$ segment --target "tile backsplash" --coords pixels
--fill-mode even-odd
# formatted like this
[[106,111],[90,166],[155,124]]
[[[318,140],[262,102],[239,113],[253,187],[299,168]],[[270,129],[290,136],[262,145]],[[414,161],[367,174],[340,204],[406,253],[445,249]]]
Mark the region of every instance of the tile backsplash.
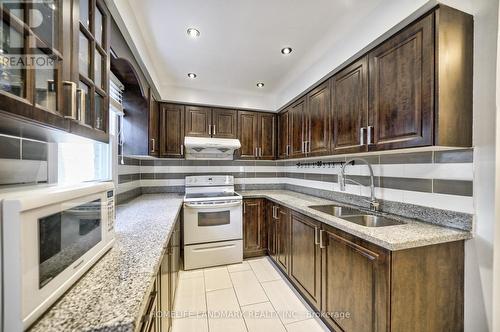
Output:
[[[141,159],[125,158],[125,165],[119,165],[119,183],[118,187],[119,201],[144,193],[171,192],[184,192],[184,179],[186,175],[207,174],[229,174],[234,176],[237,190],[268,189],[287,189],[361,205],[365,203],[361,200],[369,195],[368,185],[370,181],[368,168],[362,163],[346,166],[347,177],[364,185],[348,184],[345,192],[340,191],[338,183],[338,175],[341,165],[331,163],[345,161],[347,157],[324,157],[278,161],[205,161],[170,159]],[[473,210],[473,149],[462,149],[459,150],[416,152],[359,156],[372,164],[375,176],[376,196],[385,203],[385,209],[395,211],[392,202],[468,215],[467,219],[472,219]]]
[[48,182],[48,163],[47,161],[48,147],[47,143],[10,136],[0,135],[0,186],[42,183]]

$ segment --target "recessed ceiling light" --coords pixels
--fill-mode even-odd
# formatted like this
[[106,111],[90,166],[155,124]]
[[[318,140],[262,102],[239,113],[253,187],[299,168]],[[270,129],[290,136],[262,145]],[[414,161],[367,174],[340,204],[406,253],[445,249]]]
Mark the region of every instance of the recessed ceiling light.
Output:
[[259,88],[263,88],[264,87],[264,83],[260,82],[255,85]]
[[192,79],[196,78],[198,76],[194,73],[188,73],[187,76]]
[[192,38],[196,38],[200,36],[200,31],[194,28],[188,28],[187,31],[188,36]]
[[292,48],[290,47],[286,47],[282,49],[281,52],[282,54],[287,55],[291,53],[292,52]]

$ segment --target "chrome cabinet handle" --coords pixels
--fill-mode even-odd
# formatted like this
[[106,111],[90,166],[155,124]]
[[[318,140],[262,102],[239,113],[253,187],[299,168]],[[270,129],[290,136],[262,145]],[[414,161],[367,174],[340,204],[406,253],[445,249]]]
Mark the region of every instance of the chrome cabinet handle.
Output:
[[153,138],[151,139],[152,143],[152,147],[151,152],[154,153],[155,151],[155,139]]
[[184,155],[184,146],[182,143],[180,147],[181,149],[181,150],[180,154],[183,155]]
[[286,156],[289,156],[290,154],[290,145],[287,145],[286,148]]
[[372,132],[374,128],[373,126],[368,126],[367,129],[368,127],[367,136],[368,136],[367,139],[367,143],[368,145],[373,144],[375,143],[372,141],[373,137]]
[[80,120],[78,116],[77,93],[77,85],[75,82],[69,81],[64,81],[62,82],[65,99],[69,101],[64,105],[67,110],[69,110],[69,115],[67,112],[64,117],[69,119],[76,120]]
[[315,245],[319,245],[320,243],[318,237],[319,234],[318,229],[319,231],[318,227],[313,228],[315,229]]
[[257,157],[258,157],[258,149],[259,148],[255,147],[254,156]]
[[208,134],[211,135],[212,134],[211,129],[211,125],[208,125]]
[[360,128],[360,144],[358,145],[363,146],[365,145],[364,138],[364,133],[366,128],[365,127],[361,127],[363,128]]
[[323,233],[325,232],[324,230],[320,230],[319,233],[319,241],[320,249],[323,249],[327,247],[323,244]]
[[276,206],[273,205],[272,208],[272,215],[273,219],[276,219]]
[[308,153],[311,153],[311,141],[307,141],[307,149]]
[[262,149],[263,148],[259,147],[259,157],[262,157]]
[[216,135],[216,127],[217,126],[213,125],[213,135]]

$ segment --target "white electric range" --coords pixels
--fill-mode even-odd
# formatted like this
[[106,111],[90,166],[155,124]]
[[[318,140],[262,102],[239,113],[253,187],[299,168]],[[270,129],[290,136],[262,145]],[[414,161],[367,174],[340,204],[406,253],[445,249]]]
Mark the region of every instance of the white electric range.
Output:
[[241,262],[243,258],[242,235],[243,231],[242,218],[242,197],[234,191],[234,176],[217,175],[215,176],[186,176],[185,181],[184,214],[183,226],[184,244],[184,269],[187,270]]

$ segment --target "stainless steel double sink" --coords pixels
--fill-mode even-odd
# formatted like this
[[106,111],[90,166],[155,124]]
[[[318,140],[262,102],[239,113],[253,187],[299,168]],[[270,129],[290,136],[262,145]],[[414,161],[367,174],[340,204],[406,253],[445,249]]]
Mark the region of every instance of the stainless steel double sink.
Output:
[[364,211],[353,208],[346,207],[333,204],[327,205],[317,205],[309,206],[309,208],[331,215],[362,226],[369,227],[383,227],[390,226],[403,225],[403,222],[382,216],[377,215],[373,214],[368,214]]

